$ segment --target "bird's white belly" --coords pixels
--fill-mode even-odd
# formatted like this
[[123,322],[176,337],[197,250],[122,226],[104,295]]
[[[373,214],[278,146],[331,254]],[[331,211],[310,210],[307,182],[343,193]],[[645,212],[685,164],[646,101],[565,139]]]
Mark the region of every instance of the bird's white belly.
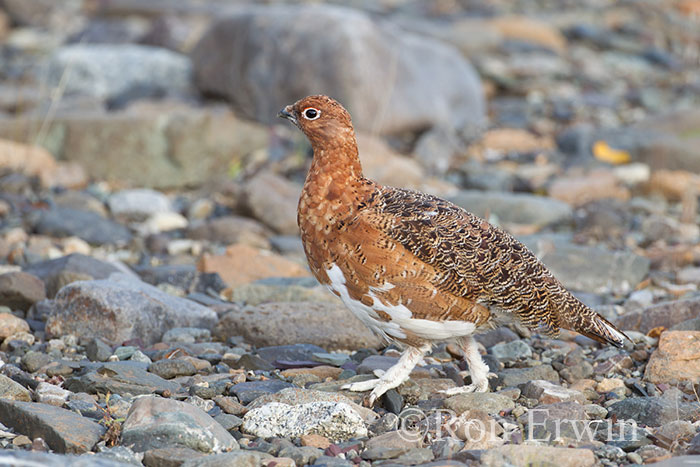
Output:
[[[412,317],[412,313],[406,305],[400,303],[396,305],[386,304],[377,297],[371,287],[368,294],[373,300],[373,304],[369,306],[350,297],[342,270],[335,263],[326,272],[330,281],[329,288],[338,294],[343,302],[354,315],[375,333],[390,341],[396,339],[405,339],[408,333],[424,339],[437,341],[448,340],[473,334],[475,329],[474,323],[465,321],[434,321]],[[386,321],[380,317],[377,311],[384,311],[391,319]],[[387,290],[393,288],[393,284],[385,283],[382,289]]]

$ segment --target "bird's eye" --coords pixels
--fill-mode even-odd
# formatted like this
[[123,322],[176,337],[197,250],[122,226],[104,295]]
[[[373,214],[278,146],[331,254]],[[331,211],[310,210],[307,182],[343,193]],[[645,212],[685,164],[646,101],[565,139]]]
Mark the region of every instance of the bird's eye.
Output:
[[306,108],[302,113],[303,116],[308,120],[314,120],[320,117],[321,113],[320,110],[313,108]]

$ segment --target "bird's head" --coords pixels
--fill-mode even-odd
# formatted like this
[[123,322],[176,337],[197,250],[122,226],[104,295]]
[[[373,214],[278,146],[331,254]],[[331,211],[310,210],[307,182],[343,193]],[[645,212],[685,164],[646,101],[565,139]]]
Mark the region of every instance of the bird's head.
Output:
[[309,139],[314,146],[318,143],[325,144],[331,144],[342,139],[351,138],[354,142],[354,132],[350,115],[341,104],[325,95],[315,95],[306,97],[293,104],[286,106],[278,113],[279,117],[287,119],[297,126]]

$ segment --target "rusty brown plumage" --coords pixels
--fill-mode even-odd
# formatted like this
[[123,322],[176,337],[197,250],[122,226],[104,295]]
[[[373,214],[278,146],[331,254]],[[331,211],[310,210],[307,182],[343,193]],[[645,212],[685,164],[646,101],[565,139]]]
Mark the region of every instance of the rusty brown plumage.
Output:
[[[314,155],[298,206],[298,219],[303,245],[312,272],[321,283],[328,285],[353,310],[366,309],[380,322],[399,321],[394,312],[408,310],[412,319],[424,327],[407,326],[389,336],[381,325],[374,330],[388,338],[417,348],[444,339],[444,330],[422,320],[437,323],[471,322],[479,329],[493,325],[496,317],[504,314],[516,317],[530,328],[554,335],[561,328],[573,330],[599,341],[621,346],[625,335],[573,296],[524,245],[509,234],[448,201],[422,193],[379,185],[363,177],[350,115],[340,104],[326,96],[309,96],[282,110],[279,115],[288,118],[304,132],[312,144]],[[342,284],[333,284],[332,270],[339,277]]]

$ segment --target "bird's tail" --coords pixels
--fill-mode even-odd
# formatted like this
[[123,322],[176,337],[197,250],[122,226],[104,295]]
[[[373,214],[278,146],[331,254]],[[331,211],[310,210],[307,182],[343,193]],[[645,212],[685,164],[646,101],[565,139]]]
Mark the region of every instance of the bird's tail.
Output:
[[567,300],[566,306],[561,309],[561,327],[571,330],[602,343],[612,344],[618,347],[623,347],[625,339],[629,340],[629,338],[613,324],[593,310],[572,296],[573,300]]

